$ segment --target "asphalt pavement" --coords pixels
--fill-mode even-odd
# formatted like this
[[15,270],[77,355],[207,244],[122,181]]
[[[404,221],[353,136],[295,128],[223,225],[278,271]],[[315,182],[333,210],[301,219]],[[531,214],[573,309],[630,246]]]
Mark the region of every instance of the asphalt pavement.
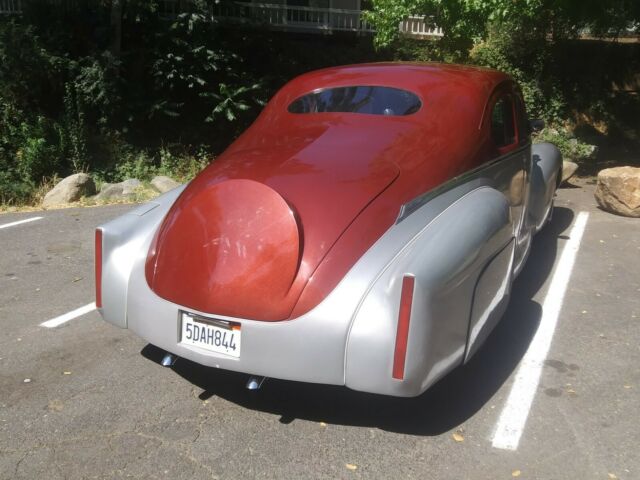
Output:
[[[553,220],[536,238],[528,263],[516,281],[507,313],[475,357],[416,399],[398,399],[354,392],[345,388],[270,380],[256,393],[245,390],[246,375],[204,368],[182,359],[171,369],[157,364],[162,353],[127,331],[105,323],[90,305],[94,298],[93,269],[93,232],[96,226],[128,210],[131,206],[112,206],[0,215],[0,479],[148,478],[399,479],[640,479],[640,252],[640,221],[604,213],[595,206],[592,184],[559,191]],[[549,285],[564,265],[563,254],[573,235],[577,247],[574,266],[568,270],[565,296],[549,295]],[[498,424],[507,416],[507,429],[520,429],[508,413],[510,407],[525,417],[515,448],[497,448]],[[551,344],[536,378],[526,366],[531,350],[545,331]],[[52,328],[40,325],[81,307],[89,311]],[[575,226],[580,212],[588,212],[583,237],[577,242]],[[520,384],[531,389],[531,402],[513,393]],[[557,323],[547,323],[553,315],[552,297],[559,301]]]

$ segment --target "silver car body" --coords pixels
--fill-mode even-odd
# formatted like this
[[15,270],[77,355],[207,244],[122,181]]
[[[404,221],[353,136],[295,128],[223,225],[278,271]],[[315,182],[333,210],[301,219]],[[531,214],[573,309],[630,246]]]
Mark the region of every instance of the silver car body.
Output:
[[[157,296],[145,280],[145,263],[150,244],[165,215],[184,187],[174,190],[99,227],[103,234],[102,271],[103,318],[116,326],[129,329],[156,347],[206,366],[273,378],[346,386],[355,390],[403,397],[419,395],[449,371],[470,359],[505,311],[514,278],[523,267],[533,236],[549,219],[561,165],[561,155],[552,144],[529,144],[446,183],[403,206],[394,225],[362,256],[327,297],[308,313],[289,321],[269,322],[212,315],[206,312],[192,312],[207,317],[242,323],[242,351],[239,359],[181,343],[180,311],[193,311]],[[402,280],[406,275],[416,278],[403,380],[391,377]]]

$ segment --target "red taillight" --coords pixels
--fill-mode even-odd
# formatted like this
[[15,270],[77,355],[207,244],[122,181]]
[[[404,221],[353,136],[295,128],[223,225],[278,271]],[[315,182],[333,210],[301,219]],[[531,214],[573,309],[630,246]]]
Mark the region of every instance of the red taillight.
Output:
[[403,278],[397,328],[394,355],[393,369],[392,374],[393,378],[402,380],[404,377],[405,364],[407,348],[410,320],[415,278],[412,276],[406,276]]
[[95,301],[97,309],[102,307],[102,229],[96,229],[95,234],[95,289],[96,296]]

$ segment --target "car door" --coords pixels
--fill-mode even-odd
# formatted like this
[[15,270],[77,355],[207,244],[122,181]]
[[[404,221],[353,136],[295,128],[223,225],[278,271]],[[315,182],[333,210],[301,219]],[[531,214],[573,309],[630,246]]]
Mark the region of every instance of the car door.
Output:
[[513,234],[516,239],[520,239],[523,222],[524,202],[526,195],[526,174],[527,160],[530,156],[530,147],[527,134],[521,130],[517,102],[518,97],[511,85],[504,85],[494,93],[489,103],[487,116],[489,141],[491,145],[491,162],[496,164],[497,168],[492,168],[494,176],[495,187],[504,193],[510,205],[513,222]]
[[483,134],[487,146],[488,159],[481,173],[482,183],[490,186],[503,194],[510,210],[509,220],[511,231],[511,238],[508,244],[486,246],[495,250],[493,259],[484,267],[476,285],[473,297],[465,361],[469,359],[484,341],[499,320],[505,308],[512,279],[512,273],[523,257],[526,247],[519,242],[523,225],[526,191],[526,173],[525,168],[530,149],[527,137],[519,128],[516,104],[517,98],[513,85],[511,82],[500,85],[490,98],[487,104],[482,124]]

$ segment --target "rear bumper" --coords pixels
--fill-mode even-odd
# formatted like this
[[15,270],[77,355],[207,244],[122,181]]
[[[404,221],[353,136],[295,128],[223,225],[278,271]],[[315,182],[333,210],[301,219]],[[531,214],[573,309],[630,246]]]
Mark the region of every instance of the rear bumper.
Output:
[[[129,285],[127,308],[127,317],[128,328],[150,343],[176,355],[206,366],[258,375],[290,380],[339,385],[345,385],[344,362],[345,347],[351,316],[350,312],[328,316],[320,311],[292,321],[267,322],[216,316],[188,309],[160,298],[147,286],[143,265],[136,265],[133,269]],[[236,358],[226,355],[207,351],[197,347],[180,343],[181,325],[180,310],[196,313],[205,317],[240,322],[242,339],[240,357]]]
[[[117,244],[116,240],[127,236],[116,226],[129,228],[132,219],[117,220],[102,227],[106,238],[104,276],[106,283],[104,307],[99,311],[106,321],[122,328],[128,328],[148,342],[166,351],[205,366],[250,374],[287,380],[346,386],[357,391],[405,397],[416,396],[424,391],[432,381],[425,382],[425,376],[431,369],[423,357],[426,346],[422,335],[414,335],[410,340],[411,347],[407,359],[414,373],[401,380],[392,378],[391,365],[393,359],[399,294],[393,286],[388,286],[382,302],[375,301],[380,292],[371,292],[371,286],[382,267],[363,258],[324,301],[303,316],[287,321],[269,322],[216,315],[194,310],[161,298],[150,289],[145,276],[145,255],[161,217],[157,211],[152,211],[147,218],[137,220],[138,225],[148,222],[148,230],[143,236],[138,228],[133,243]],[[180,343],[182,310],[207,317],[241,323],[241,356],[237,358]],[[375,247],[371,257],[385,263],[385,255]],[[378,306],[373,311],[362,306],[365,297]],[[432,341],[439,341],[439,335],[432,335]]]
[[[338,288],[320,305],[303,316],[291,321],[269,322],[213,315],[190,309],[162,298],[150,289],[145,276],[146,256],[154,235],[162,220],[182,189],[177,189],[100,227],[103,233],[103,266],[102,270],[103,306],[100,312],[106,321],[122,328],[128,328],[150,343],[165,350],[203,365],[251,374],[291,380],[341,385],[345,384],[345,352],[350,325],[360,297],[365,291],[366,283],[345,282],[344,288]],[[180,310],[189,311],[208,317],[241,322],[242,342],[240,359],[215,353],[180,343]]]
[[[388,231],[356,264],[329,295],[312,310],[293,320],[270,322],[213,315],[187,308],[159,297],[150,289],[145,276],[146,255],[155,232],[169,206],[163,202],[153,209],[146,208],[124,216],[103,226],[103,316],[106,321],[131,330],[150,343],[171,353],[206,366],[255,375],[305,382],[344,385],[354,390],[403,397],[419,395],[463,360],[467,338],[474,289],[481,271],[496,251],[503,248],[506,241],[502,237],[511,235],[504,197],[497,191],[483,187],[475,190],[457,201],[457,192],[453,191],[424,206]],[[181,309],[207,317],[240,322],[242,339],[240,358],[207,351],[195,346],[180,343]],[[402,279],[406,274],[415,277],[415,290],[407,343],[404,376],[401,380],[392,377]],[[489,282],[492,291],[500,286],[501,282]],[[440,214],[450,206],[448,215]],[[458,245],[453,252],[449,245]]]

